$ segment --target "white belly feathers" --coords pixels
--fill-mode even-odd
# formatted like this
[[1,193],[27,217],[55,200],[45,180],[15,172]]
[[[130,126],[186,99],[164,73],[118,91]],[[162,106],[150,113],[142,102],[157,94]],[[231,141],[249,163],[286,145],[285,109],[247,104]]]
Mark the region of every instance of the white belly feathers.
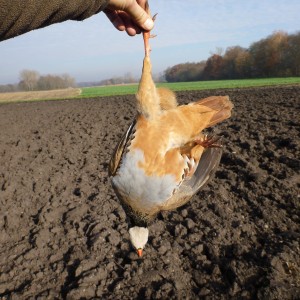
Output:
[[126,154],[123,158],[120,168],[114,178],[112,179],[113,183],[123,195],[126,195],[130,199],[137,203],[146,207],[150,207],[154,205],[158,205],[162,204],[172,196],[173,191],[177,186],[175,176],[171,175],[158,176],[152,175],[146,175],[143,169],[138,166],[139,162],[144,162],[144,155],[142,151],[135,149]]

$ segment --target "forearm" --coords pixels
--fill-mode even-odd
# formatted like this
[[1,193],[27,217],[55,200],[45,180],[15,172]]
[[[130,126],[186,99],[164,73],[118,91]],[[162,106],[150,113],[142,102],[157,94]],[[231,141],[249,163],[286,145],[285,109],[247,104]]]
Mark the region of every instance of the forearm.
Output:
[[2,41],[17,36],[35,29],[41,28],[52,24],[62,22],[68,20],[83,20],[103,10],[109,0],[0,0],[0,41]]

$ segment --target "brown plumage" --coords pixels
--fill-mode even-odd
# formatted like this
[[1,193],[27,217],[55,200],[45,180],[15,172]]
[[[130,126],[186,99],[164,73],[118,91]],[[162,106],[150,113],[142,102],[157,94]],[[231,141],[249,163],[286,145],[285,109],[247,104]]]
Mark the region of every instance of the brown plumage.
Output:
[[228,96],[213,96],[185,105],[178,106],[174,92],[164,88],[157,89],[152,79],[150,55],[150,48],[148,42],[150,33],[144,33],[145,47],[145,54],[141,79],[136,97],[138,114],[136,118],[124,135],[113,154],[110,164],[110,175],[112,179],[112,184],[121,202],[126,209],[133,224],[145,227],[160,211],[174,209],[186,203],[201,187],[208,182],[218,165],[221,157],[222,149],[215,138],[207,137],[202,131],[230,117],[233,106]]

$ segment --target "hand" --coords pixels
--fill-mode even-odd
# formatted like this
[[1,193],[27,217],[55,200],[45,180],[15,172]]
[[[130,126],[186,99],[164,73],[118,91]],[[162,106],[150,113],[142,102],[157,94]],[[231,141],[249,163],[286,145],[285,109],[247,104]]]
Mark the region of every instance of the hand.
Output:
[[142,32],[142,30],[150,31],[153,28],[154,24],[153,20],[143,8],[145,7],[147,0],[110,0],[104,12],[108,18],[118,30],[122,31],[126,30],[128,35],[133,36]]

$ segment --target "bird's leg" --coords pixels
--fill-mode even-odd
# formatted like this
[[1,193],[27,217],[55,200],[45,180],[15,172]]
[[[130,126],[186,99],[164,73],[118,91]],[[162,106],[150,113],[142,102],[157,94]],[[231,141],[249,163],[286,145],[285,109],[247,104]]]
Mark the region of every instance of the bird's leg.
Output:
[[204,138],[202,139],[195,139],[195,142],[199,145],[200,145],[205,148],[214,148],[212,147],[218,148],[222,148],[222,144],[217,142],[220,140],[220,137],[215,137],[212,135],[204,135]]
[[[160,99],[154,82],[152,76],[152,68],[150,58],[150,54],[151,48],[150,50],[149,40],[152,36],[149,31],[144,31],[143,34],[145,53],[145,57],[144,57],[142,74],[137,94],[136,93],[137,104],[137,108],[140,114],[144,115],[147,118],[152,118],[156,116],[161,112],[160,103]],[[146,3],[145,9],[148,14],[150,14],[148,3]]]
[[151,49],[149,44],[150,32],[148,31],[144,31],[143,33],[144,45],[145,53],[145,57],[149,57],[150,55],[150,53]]
[[[151,36],[150,31],[143,31],[144,46],[145,52],[145,57],[149,57],[150,55],[151,48],[149,43],[149,39],[154,37],[157,35],[152,35]],[[155,21],[157,14],[156,14],[152,17],[153,21]],[[147,4],[146,9],[146,11],[149,12],[149,7]]]

